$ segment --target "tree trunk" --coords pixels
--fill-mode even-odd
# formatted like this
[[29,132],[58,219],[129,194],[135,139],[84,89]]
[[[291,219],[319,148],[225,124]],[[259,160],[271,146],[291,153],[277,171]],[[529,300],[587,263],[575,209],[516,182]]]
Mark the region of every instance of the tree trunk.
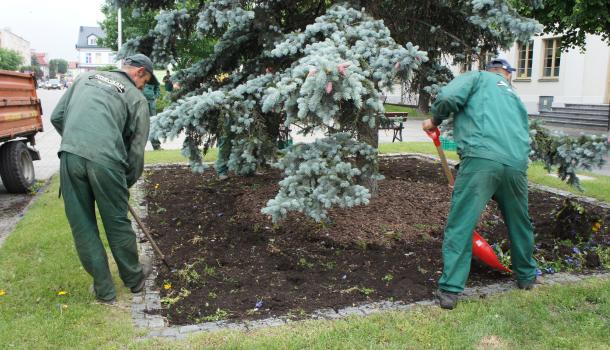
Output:
[[[359,141],[367,144],[376,149],[378,149],[379,139],[378,135],[379,131],[379,118],[377,118],[375,127],[371,129],[366,123],[358,122],[358,135]],[[378,181],[373,178],[373,175],[378,173],[379,169],[377,162],[373,167],[369,167],[368,171],[362,173],[357,182],[368,189],[372,198],[376,197],[378,194]],[[357,156],[357,164],[360,168],[367,162],[362,156]]]
[[424,91],[420,90],[419,94],[418,103],[418,111],[421,113],[425,114],[429,113],[430,108],[429,103],[430,105],[430,95]]

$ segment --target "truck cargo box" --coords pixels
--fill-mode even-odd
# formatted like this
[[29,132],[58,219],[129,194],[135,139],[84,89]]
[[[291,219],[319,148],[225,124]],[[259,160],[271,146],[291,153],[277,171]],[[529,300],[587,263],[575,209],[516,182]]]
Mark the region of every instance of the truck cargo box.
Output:
[[18,137],[27,137],[35,134],[36,132],[43,131],[42,116],[42,110],[40,101],[37,97],[34,77],[30,74],[20,73],[0,70],[0,143]]
[[32,147],[35,143],[35,133],[43,131],[41,103],[36,94],[36,84],[34,75],[0,70],[0,175],[3,184],[7,191],[13,193],[24,193],[35,183],[34,167],[32,161],[40,159],[39,153],[33,148],[28,146],[28,142]]

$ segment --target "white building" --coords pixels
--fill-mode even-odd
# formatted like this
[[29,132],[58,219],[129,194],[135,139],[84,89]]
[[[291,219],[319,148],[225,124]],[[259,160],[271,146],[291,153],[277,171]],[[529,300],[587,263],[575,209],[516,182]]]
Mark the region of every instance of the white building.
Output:
[[586,51],[582,54],[579,49],[572,49],[562,53],[559,47],[561,36],[544,35],[536,37],[528,43],[516,43],[507,51],[501,53],[500,57],[507,59],[517,70],[513,75],[513,85],[530,113],[539,113],[539,101],[547,104],[552,100],[552,107],[563,107],[566,103],[575,104],[608,104],[610,99],[610,47],[599,36],[587,35],[586,42]]
[[18,52],[22,56],[23,60],[22,65],[27,66],[31,65],[31,55],[30,42],[26,40],[18,35],[11,32],[10,28],[0,29],[0,48],[9,49]]
[[99,67],[111,65],[116,65],[115,60],[115,53],[109,48],[105,48],[98,45],[98,40],[105,37],[104,31],[99,27],[92,27],[80,26],[78,40],[76,46],[78,53],[78,64],[79,72],[84,72],[94,70]]

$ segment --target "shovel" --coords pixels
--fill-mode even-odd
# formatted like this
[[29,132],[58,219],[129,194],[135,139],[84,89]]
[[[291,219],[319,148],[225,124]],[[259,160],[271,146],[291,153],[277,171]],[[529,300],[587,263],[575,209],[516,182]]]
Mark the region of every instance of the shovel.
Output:
[[164,264],[168,269],[169,270],[173,272],[173,271],[166,259],[164,255],[161,251],[156,243],[147,229],[143,224],[141,220],[134,210],[130,204],[128,204],[128,207],[129,211],[133,217],[136,221],[141,230],[142,230],[152,246],[154,251],[155,251]]
[[[503,265],[501,263],[491,247],[485,239],[475,230],[473,232],[473,243],[472,254],[485,264],[493,268],[510,273],[512,273],[512,271]],[[442,166],[449,183],[449,187],[452,189],[454,185],[454,179],[443,150],[441,146],[440,137],[440,131],[436,127],[433,131],[425,131],[433,141],[441,160]]]

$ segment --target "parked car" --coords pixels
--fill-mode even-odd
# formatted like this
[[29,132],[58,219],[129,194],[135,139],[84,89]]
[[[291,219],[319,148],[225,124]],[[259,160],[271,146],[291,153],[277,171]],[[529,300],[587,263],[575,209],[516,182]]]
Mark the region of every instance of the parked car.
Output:
[[51,79],[47,82],[46,87],[46,89],[62,89],[62,85],[59,79]]

